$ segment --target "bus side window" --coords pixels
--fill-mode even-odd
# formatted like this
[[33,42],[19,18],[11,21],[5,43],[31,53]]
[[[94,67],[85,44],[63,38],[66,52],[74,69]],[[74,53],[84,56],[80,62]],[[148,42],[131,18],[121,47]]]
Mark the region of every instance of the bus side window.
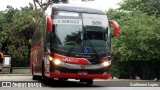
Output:
[[50,46],[50,35],[51,33],[50,32],[46,32],[46,44],[49,49]]
[[52,30],[53,28],[52,32],[51,37],[50,39],[53,45],[57,44],[55,45],[61,45],[62,44],[59,38],[57,37],[55,27],[56,29],[56,25],[53,25],[53,26]]
[[45,37],[46,39],[45,42],[46,40],[45,44],[46,42],[45,50],[48,49],[50,49],[51,44],[54,43],[53,40],[52,34],[54,34],[54,27],[51,29],[53,29],[52,32],[48,32],[46,29],[46,37]]

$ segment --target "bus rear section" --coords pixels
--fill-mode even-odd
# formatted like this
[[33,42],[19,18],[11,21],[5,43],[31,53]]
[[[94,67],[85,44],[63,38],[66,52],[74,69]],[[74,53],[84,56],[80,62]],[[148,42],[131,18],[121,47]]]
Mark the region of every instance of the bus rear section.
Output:
[[[108,79],[110,75],[109,70],[111,63],[111,59],[110,61],[111,53],[110,55],[111,49],[111,39],[109,27],[109,22],[107,17],[105,13],[100,10],[88,8],[80,7],[80,6],[58,5],[53,5],[52,9],[49,9],[53,12],[46,16],[46,26],[45,35],[43,32],[39,41],[39,45],[37,41],[37,46],[33,46],[31,50],[31,63],[33,76],[39,76],[51,78],[57,78],[61,80],[74,79],[80,79],[80,81],[83,81],[88,83],[86,84],[91,84],[93,83],[93,79]],[[112,24],[117,27],[116,30],[118,30],[118,26],[113,21]],[[35,53],[36,51],[36,54],[42,54],[40,55],[34,55]],[[40,58],[35,58],[34,56],[38,57]],[[39,67],[39,71],[37,71],[38,69]]]

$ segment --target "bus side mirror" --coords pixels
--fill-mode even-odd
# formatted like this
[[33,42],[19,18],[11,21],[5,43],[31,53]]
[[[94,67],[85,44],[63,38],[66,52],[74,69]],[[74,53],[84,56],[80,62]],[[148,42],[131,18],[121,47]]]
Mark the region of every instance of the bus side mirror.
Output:
[[52,32],[52,21],[51,16],[47,16],[46,19],[46,28],[48,32]]
[[109,20],[109,24],[112,24],[114,29],[114,33],[113,34],[115,37],[118,36],[119,32],[119,25],[116,21],[112,20]]
[[0,52],[0,57],[3,58],[4,58],[4,54]]

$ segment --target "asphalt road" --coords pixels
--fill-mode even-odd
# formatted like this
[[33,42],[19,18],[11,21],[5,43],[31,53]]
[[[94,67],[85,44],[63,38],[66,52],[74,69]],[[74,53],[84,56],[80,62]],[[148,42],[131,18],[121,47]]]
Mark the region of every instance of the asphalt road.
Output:
[[[160,90],[160,82],[152,81],[144,81],[126,80],[95,80],[93,84],[93,85],[90,86],[86,85],[86,83],[79,82],[78,80],[72,80],[72,79],[68,81],[63,81],[55,80],[44,82],[40,80],[35,80],[33,81],[31,76],[0,76],[0,90],[33,90]],[[11,82],[12,87],[5,87],[5,86],[10,84]],[[2,88],[2,84],[3,82],[3,86]],[[6,84],[7,83],[9,84]]]

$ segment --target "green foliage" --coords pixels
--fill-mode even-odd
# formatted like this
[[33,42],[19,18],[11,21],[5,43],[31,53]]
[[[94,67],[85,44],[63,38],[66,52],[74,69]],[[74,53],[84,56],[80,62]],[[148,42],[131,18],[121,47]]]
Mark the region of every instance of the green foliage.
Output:
[[123,4],[122,2],[121,5],[120,10],[131,11],[140,11],[148,14],[149,15],[156,15],[158,18],[160,15],[160,0],[124,0]]
[[[141,60],[158,60],[158,58],[160,55],[160,48],[159,48],[156,46],[160,44],[160,42],[158,42],[156,41],[160,40],[159,34],[160,36],[160,32],[159,28],[160,28],[159,24],[160,24],[159,19],[153,16],[148,16],[142,13],[130,13],[127,15],[126,13],[126,16],[121,18],[120,23],[124,23],[123,24],[123,25],[121,24],[121,29],[120,36],[114,39],[113,40],[113,53],[121,55],[120,61],[121,60]],[[117,48],[119,49],[116,49]]]
[[[107,14],[108,14],[109,18],[112,19],[116,20],[120,25],[120,34],[118,37],[114,38],[112,38],[112,61],[113,59],[112,68],[112,74],[119,77],[128,78],[137,76],[141,76],[141,78],[146,79],[147,79],[152,76],[155,77],[154,75],[157,75],[156,72],[159,72],[156,67],[159,65],[160,49],[158,46],[160,45],[160,22],[160,18],[158,18],[155,16],[147,16],[149,15],[141,12],[128,12],[113,10],[109,10]],[[157,64],[154,63],[157,62]]]
[[[9,5],[5,11],[0,13],[0,30],[1,39],[0,37],[1,51],[2,51],[6,54],[12,55],[11,56],[13,61],[16,61],[21,62],[19,61],[26,62],[22,60],[30,61],[29,60],[30,47],[30,43],[29,41],[31,38],[34,31],[35,30],[40,18],[40,16],[41,18],[43,13],[39,10],[35,10],[33,9],[33,5],[29,4],[31,5],[28,7],[21,8],[21,10],[19,10],[15,9],[10,6]],[[30,63],[26,64],[29,65],[29,64]],[[24,66],[23,64],[22,66]]]
[[111,68],[112,68],[111,72],[113,76],[116,76],[120,78],[135,78],[135,76],[139,76],[143,79],[148,79],[159,78],[160,80],[160,68],[159,70],[160,61],[159,56],[160,58],[160,50],[159,46],[160,42],[160,17],[159,19],[160,13],[160,0],[122,0],[124,1],[120,4],[120,8],[117,10],[110,10],[107,12],[110,19],[113,19],[117,21],[120,25],[120,35],[117,37],[112,39],[112,57],[113,63]]

